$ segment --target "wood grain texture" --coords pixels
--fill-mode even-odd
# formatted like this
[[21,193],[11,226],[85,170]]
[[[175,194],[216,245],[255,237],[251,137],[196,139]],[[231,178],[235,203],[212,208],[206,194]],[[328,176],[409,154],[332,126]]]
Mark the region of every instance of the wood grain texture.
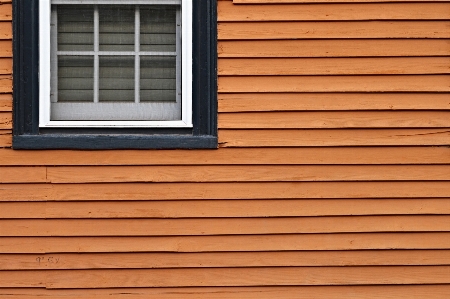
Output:
[[6,57],[11,58],[12,56],[12,41],[10,40],[1,40],[0,38],[0,57]]
[[410,284],[450,283],[448,273],[450,266],[393,266],[389,267],[377,266],[366,267],[278,267],[266,268],[262,267],[257,269],[249,268],[191,269],[145,269],[123,270],[82,270],[62,271],[58,270],[36,271],[0,271],[0,287],[44,287],[52,289],[71,288],[100,288],[135,287],[159,287],[222,286],[253,286],[270,285],[274,286],[309,285],[345,285]]
[[211,218],[218,217],[222,218],[247,217],[280,217],[321,216],[370,215],[445,215],[450,214],[450,198],[432,198],[394,199],[385,198],[381,199],[309,199],[297,200],[293,199],[287,200],[282,199],[270,200],[218,200],[154,201],[140,201],[68,202],[0,202],[0,219],[76,219],[81,218],[85,219],[146,218]]
[[[0,75],[0,92],[3,93],[11,93],[12,91],[12,76],[10,75]],[[1,29],[0,27],[0,31],[1,33]]]
[[[8,171],[12,173],[16,171],[17,175],[15,179],[19,182],[42,182],[42,179],[50,183],[103,183],[108,182],[113,183],[130,182],[265,182],[302,181],[418,181],[449,180],[449,165],[399,166],[347,166],[343,165],[329,166],[283,166],[279,165],[241,166],[222,165],[220,166],[123,166],[119,167],[109,166],[89,167],[85,166],[75,167],[48,167],[42,171],[46,176],[38,176],[34,179],[34,175],[31,171],[37,169],[28,167],[18,168],[5,168],[5,182],[15,181],[11,178],[7,179]],[[0,173],[0,179],[4,177]]]
[[157,268],[194,268],[271,267],[352,266],[359,266],[430,265],[450,265],[450,250],[366,250],[362,251],[296,251],[274,252],[244,252],[202,253],[129,253],[59,254],[0,254],[0,270],[43,270],[56,269],[60,270],[85,269],[137,269],[144,268],[148,269]]
[[0,94],[0,116],[2,112],[11,112],[12,110],[12,94]]
[[11,21],[12,19],[12,4],[7,4],[4,2],[3,1],[1,6],[0,4],[0,21]]
[[296,298],[313,299],[339,299],[343,298],[360,299],[419,299],[423,298],[438,299],[447,299],[450,289],[450,285],[408,285],[356,286],[307,286],[261,287],[225,287],[153,288],[131,288],[97,289],[48,290],[32,288],[33,289],[8,289],[7,292],[0,291],[2,298],[9,299],[34,299],[38,296],[44,299],[66,299],[93,298],[104,299],[109,298],[132,299],[177,299],[181,298],[192,299],[241,299],[243,294],[250,299],[271,299],[277,296],[292,299]]
[[188,236],[213,235],[258,235],[283,234],[349,233],[386,232],[443,232],[450,231],[448,224],[450,220],[450,216],[438,215],[429,216],[425,215],[415,216],[354,216],[267,218],[192,219],[107,219],[39,220],[1,220],[0,237],[50,236],[59,237],[76,236],[80,237],[89,236]]
[[[443,1],[331,0],[220,0],[219,5],[219,135],[222,148],[213,151],[16,151],[9,148],[0,149],[0,290],[1,299],[150,298],[166,299],[193,298],[256,298],[373,299],[414,298],[447,299],[450,289],[450,227],[449,139],[450,47],[449,3]],[[0,147],[11,147],[11,1],[1,1],[0,20],[0,111]]]
[[0,148],[8,148],[12,146],[12,131],[10,130],[4,130],[0,129]]
[[288,112],[232,113],[223,113],[219,114],[219,129],[283,129],[306,128],[310,129],[321,128],[415,128],[427,127],[446,128],[450,127],[450,111],[416,112],[405,111],[399,112],[388,111],[372,112],[367,111],[361,112],[350,112],[341,111],[337,112]]
[[307,251],[350,250],[435,249],[450,249],[450,233],[442,232],[414,233],[401,232],[403,233],[370,233],[314,234],[262,235],[206,236],[176,236],[154,237],[2,237],[0,244],[1,252],[5,254],[21,254],[26,253],[30,254],[59,253],[94,253],[99,252],[108,253],[131,252],[220,252],[241,251],[248,252],[271,251]]
[[[304,3],[366,3],[372,3],[395,2],[405,2],[402,0],[232,0],[234,4],[281,4]],[[447,2],[447,0],[410,0],[407,2]]]
[[12,38],[12,23],[9,21],[0,21],[0,40],[11,40]]
[[348,129],[334,130],[330,129],[316,130],[228,130],[223,129],[219,131],[219,142],[221,147],[274,147],[313,146],[399,146],[412,145],[448,145],[450,138],[450,130],[444,129],[376,129]]
[[219,76],[268,75],[383,75],[406,74],[446,74],[450,73],[450,57],[419,57],[414,58],[292,58],[288,59],[284,58],[251,58],[246,59],[242,58],[227,59],[223,58],[218,60],[218,72]]
[[44,167],[0,167],[0,183],[12,183],[23,182],[21,183],[30,182],[47,182],[46,175],[46,168]]
[[223,22],[218,24],[218,36],[219,40],[266,40],[273,39],[277,40],[288,39],[333,39],[368,38],[372,39],[377,38],[450,38],[450,22],[440,21],[372,21],[368,22],[358,21],[353,22]]
[[0,112],[0,130],[8,129],[12,129],[12,114],[9,112]]
[[0,185],[0,201],[6,202],[13,201],[77,201],[148,200],[239,199],[279,199],[324,198],[328,199],[337,198],[443,198],[448,197],[450,190],[450,181],[439,181],[423,182],[417,181],[415,182],[276,182],[218,183],[145,183],[85,184],[4,184]]
[[34,166],[43,165],[56,166],[77,165],[81,166],[88,165],[106,166],[111,165],[128,165],[132,166],[147,165],[273,165],[281,164],[286,165],[304,164],[302,165],[355,164],[375,165],[384,164],[450,164],[449,148],[445,147],[325,147],[308,148],[295,147],[291,148],[223,148],[214,151],[206,150],[176,150],[151,150],[147,151],[133,150],[98,151],[60,151],[56,150],[36,151],[20,151],[8,149],[0,149],[0,166]]
[[[12,74],[12,59],[8,58],[0,58],[0,73],[1,75],[8,74]],[[1,9],[1,4],[0,7]]]
[[0,115],[4,112],[9,112],[9,114],[12,110],[12,101],[8,100],[1,100],[0,98]]
[[219,112],[246,112],[269,111],[323,111],[384,110],[450,110],[449,93],[231,93],[227,94],[221,93],[218,98],[219,104]]
[[450,76],[444,75],[418,75],[404,76],[387,75],[385,76],[222,76],[218,78],[219,85],[218,89],[219,93],[271,92],[450,92]]
[[450,39],[404,39],[366,39],[298,40],[293,39],[289,40],[222,40],[218,42],[218,52],[219,58],[226,57],[266,57],[270,58],[281,57],[382,57],[386,56],[397,57],[424,56],[449,56]]
[[444,20],[448,19],[448,15],[449,7],[448,3],[441,3],[437,2],[431,3],[367,3],[335,4],[331,3],[323,4],[317,4],[318,1],[311,1],[315,4],[299,4],[285,5],[281,4],[263,5],[235,5],[230,1],[218,1],[219,18],[219,22],[230,21],[294,21],[317,20],[325,21],[346,20]]

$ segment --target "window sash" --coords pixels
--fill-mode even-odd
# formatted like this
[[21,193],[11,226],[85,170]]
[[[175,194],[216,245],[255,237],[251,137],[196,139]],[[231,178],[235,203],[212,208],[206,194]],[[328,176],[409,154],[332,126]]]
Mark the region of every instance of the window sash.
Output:
[[[192,6],[192,0],[175,0],[109,1],[99,0],[95,1],[77,0],[40,0],[40,84],[40,127],[171,127],[178,128],[183,127],[192,128]],[[97,57],[110,54],[121,56],[126,55],[135,56],[136,66],[140,65],[137,60],[146,55],[156,56],[170,53],[148,52],[142,51],[138,55],[134,52],[94,51],[80,53],[69,51],[56,51],[56,47],[52,45],[51,28],[51,4],[82,4],[128,4],[132,5],[143,4],[168,4],[181,5],[182,33],[183,41],[181,45],[181,57],[185,58],[180,62],[182,71],[181,82],[177,81],[177,86],[182,86],[183,91],[181,97],[181,120],[152,121],[143,119],[142,111],[136,115],[132,114],[138,110],[137,105],[130,105],[130,103],[100,103],[96,104],[104,107],[104,113],[99,107],[95,107],[89,103],[50,103],[51,85],[57,86],[57,76],[51,76],[50,66],[52,62],[52,55],[57,59],[56,54],[67,56],[80,54],[85,55],[93,54]],[[51,120],[52,113],[56,113],[50,109],[57,111],[65,110],[72,111],[73,116],[82,113],[84,109],[92,109],[85,118],[87,120],[75,121],[70,115],[64,120]],[[143,109],[150,111],[150,117],[173,114],[173,112],[158,112],[164,104],[170,110],[172,103],[146,102],[141,105]],[[133,120],[107,120],[107,114],[112,110],[112,105],[117,105],[117,111],[123,111],[123,115],[133,115]],[[99,120],[92,120],[94,111],[99,113]],[[94,94],[98,89],[98,80],[94,80]],[[124,119],[116,111],[112,116],[117,118]],[[138,94],[139,84],[135,84],[135,93]],[[139,95],[135,98],[135,103],[139,103]],[[65,109],[60,108],[62,104],[68,104]],[[98,95],[96,95],[93,102],[98,101]],[[136,67],[135,72],[139,71]]]

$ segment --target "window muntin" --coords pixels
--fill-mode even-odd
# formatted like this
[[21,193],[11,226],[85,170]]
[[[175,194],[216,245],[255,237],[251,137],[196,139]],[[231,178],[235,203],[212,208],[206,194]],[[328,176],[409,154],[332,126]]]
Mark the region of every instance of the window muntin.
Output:
[[40,127],[192,127],[192,2],[187,0],[101,1],[47,0],[40,2],[40,122]]

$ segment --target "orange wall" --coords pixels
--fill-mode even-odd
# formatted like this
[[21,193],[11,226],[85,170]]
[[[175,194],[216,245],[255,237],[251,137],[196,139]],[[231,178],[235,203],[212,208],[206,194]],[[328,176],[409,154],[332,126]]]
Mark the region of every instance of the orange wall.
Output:
[[214,298],[312,298],[317,299],[368,298],[447,298],[450,293],[450,75],[450,2],[438,1],[387,2],[383,1],[322,0],[310,5],[301,0],[234,0],[219,0],[219,150],[79,151],[16,151],[11,149],[12,105],[11,1],[0,1],[0,180],[0,299],[62,298],[181,299]]

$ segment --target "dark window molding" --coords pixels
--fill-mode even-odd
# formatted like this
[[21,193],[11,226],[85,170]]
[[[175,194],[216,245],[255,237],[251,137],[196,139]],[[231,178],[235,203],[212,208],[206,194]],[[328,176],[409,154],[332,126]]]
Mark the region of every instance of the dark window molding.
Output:
[[13,58],[14,62],[13,73],[14,102],[13,107],[13,149],[150,149],[217,148],[218,143],[217,136],[217,0],[193,0],[193,82],[193,129],[155,129],[151,128],[123,129],[113,129],[109,128],[101,129],[39,129],[39,20],[38,1],[32,0],[15,0],[13,4]]

